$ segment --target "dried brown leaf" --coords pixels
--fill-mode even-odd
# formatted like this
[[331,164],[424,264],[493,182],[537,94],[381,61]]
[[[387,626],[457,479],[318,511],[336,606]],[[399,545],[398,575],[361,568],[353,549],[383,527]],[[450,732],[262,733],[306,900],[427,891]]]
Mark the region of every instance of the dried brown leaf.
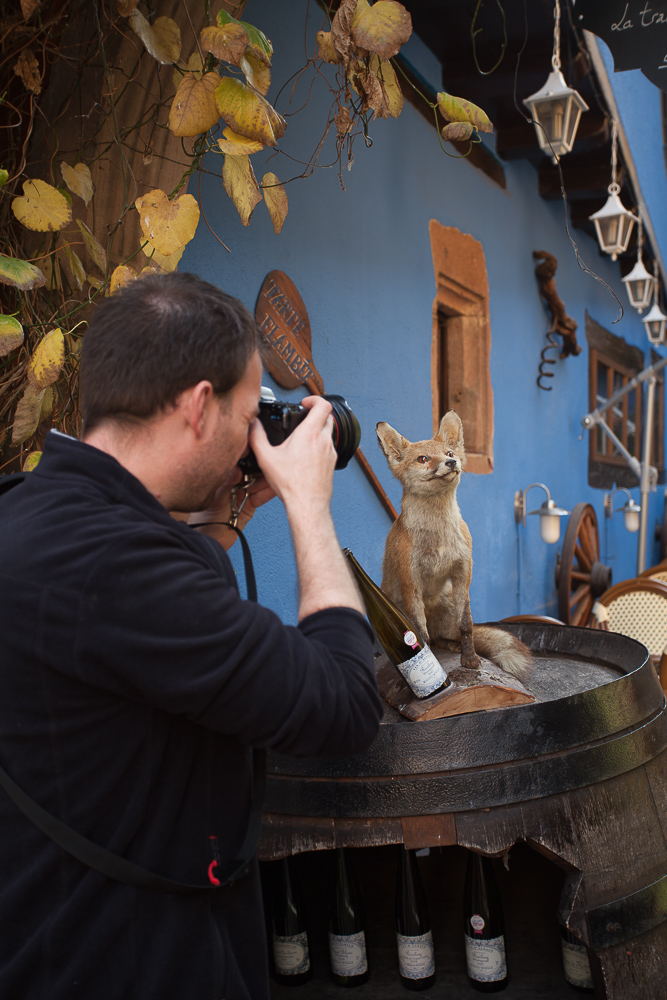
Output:
[[21,9],[25,22],[29,21],[35,11],[39,9],[40,5],[40,0],[21,0]]
[[267,208],[273,224],[274,231],[277,235],[281,230],[288,211],[288,201],[286,193],[282,184],[277,176],[271,172],[267,172],[262,179],[262,188]]
[[21,78],[24,85],[29,92],[39,95],[42,89],[41,82],[42,80],[37,59],[34,53],[29,49],[23,49],[19,54],[16,64],[14,66],[14,73]]

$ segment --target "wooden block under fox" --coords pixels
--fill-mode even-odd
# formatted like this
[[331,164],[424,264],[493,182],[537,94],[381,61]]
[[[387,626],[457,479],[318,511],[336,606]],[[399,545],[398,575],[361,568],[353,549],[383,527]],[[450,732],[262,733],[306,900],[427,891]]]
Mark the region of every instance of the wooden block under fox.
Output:
[[387,538],[383,563],[382,589],[407,615],[415,625],[423,641],[452,650],[461,650],[461,667],[479,670],[479,653],[522,681],[528,678],[533,662],[531,652],[518,639],[500,629],[473,625],[469,601],[469,590],[472,574],[472,541],[468,527],[461,515],[456,494],[465,459],[462,422],[454,410],[444,415],[434,438],[412,443],[384,421],[377,424],[376,433],[391,470],[403,487],[401,514],[391,527]]

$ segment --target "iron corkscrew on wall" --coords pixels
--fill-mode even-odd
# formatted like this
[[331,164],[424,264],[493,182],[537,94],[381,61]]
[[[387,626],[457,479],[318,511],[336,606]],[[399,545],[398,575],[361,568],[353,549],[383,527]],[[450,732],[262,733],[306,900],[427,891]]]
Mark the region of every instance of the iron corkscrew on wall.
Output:
[[[535,272],[540,288],[540,293],[551,315],[552,323],[546,334],[548,345],[542,349],[537,386],[546,391],[551,391],[552,387],[542,384],[542,379],[553,378],[553,372],[546,370],[545,365],[555,365],[556,360],[546,356],[548,351],[560,350],[559,357],[563,359],[569,355],[577,356],[582,350],[576,339],[577,322],[566,313],[564,304],[557,293],[554,276],[558,266],[557,258],[546,251],[533,251],[533,257],[540,262],[536,267]],[[555,337],[558,333],[563,338],[561,347]]]

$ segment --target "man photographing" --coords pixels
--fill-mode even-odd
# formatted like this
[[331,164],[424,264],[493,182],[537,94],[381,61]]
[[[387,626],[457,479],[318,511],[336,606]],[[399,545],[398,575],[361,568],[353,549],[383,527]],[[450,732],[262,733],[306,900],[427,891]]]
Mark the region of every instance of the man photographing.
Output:
[[[357,753],[372,741],[382,713],[373,670],[372,637],[338,543],[329,509],[335,460],[329,403],[314,397],[304,400],[309,415],[279,447],[271,448],[256,417],[261,383],[259,336],[250,314],[238,301],[190,274],[140,279],[99,306],[85,337],[81,357],[82,442],[50,431],[37,469],[0,496],[0,764],[19,788],[60,824],[167,884],[167,891],[103,873],[48,835],[0,788],[3,843],[0,900],[0,997],[48,1000],[269,1000],[267,964],[257,862],[230,886],[217,878],[242,856],[253,798],[252,747],[299,755]],[[275,494],[283,501],[293,539],[299,582],[299,625],[288,628],[268,609],[240,598],[225,550],[236,538],[228,527],[231,487],[241,478],[237,464],[250,444],[263,474],[252,487],[239,526]],[[188,526],[169,512],[191,512]],[[192,892],[168,888],[173,883],[195,888]]]

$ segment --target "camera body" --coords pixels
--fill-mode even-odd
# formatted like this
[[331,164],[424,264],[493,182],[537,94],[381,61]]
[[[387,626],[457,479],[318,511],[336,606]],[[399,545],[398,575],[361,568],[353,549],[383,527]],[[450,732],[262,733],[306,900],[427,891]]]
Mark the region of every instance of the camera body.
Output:
[[[305,418],[309,411],[300,404],[277,400],[271,389],[262,386],[258,417],[266,432],[269,442],[273,447],[282,444],[286,439]],[[337,455],[336,469],[345,468],[359,445],[360,437],[360,429],[356,418],[344,398],[338,395],[322,395],[331,403],[334,422],[332,436]],[[246,457],[240,460],[239,465],[244,472],[257,475],[261,471],[251,450]]]

